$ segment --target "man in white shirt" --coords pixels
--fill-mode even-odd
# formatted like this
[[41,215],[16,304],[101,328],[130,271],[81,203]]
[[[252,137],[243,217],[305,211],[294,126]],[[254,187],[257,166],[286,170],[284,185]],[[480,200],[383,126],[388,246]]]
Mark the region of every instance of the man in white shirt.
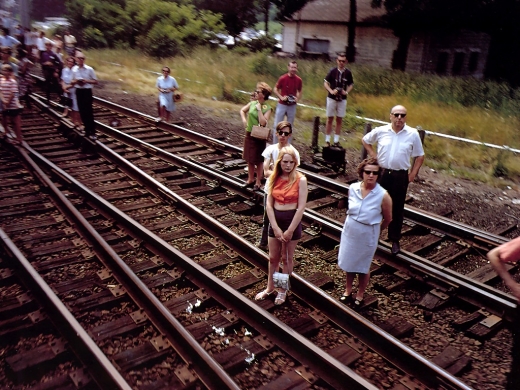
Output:
[[94,141],[96,139],[95,130],[95,126],[93,108],[93,92],[92,94],[93,85],[98,83],[95,72],[92,67],[85,64],[85,54],[80,51],[76,51],[76,58],[78,65],[73,67],[73,74],[71,82],[76,88],[76,95],[80,116],[85,128],[85,135]]
[[[392,199],[392,212],[393,218],[388,228],[388,237],[392,244],[392,254],[396,255],[400,250],[399,243],[404,216],[404,207],[408,184],[414,181],[425,158],[421,140],[417,130],[406,125],[407,109],[401,105],[397,105],[390,110],[390,124],[378,127],[365,135],[362,140],[363,145],[367,151],[369,156],[377,158],[382,172],[379,178],[379,182],[388,192]],[[377,142],[377,154],[374,150],[372,145]],[[412,167],[410,162],[411,158],[415,159]]]

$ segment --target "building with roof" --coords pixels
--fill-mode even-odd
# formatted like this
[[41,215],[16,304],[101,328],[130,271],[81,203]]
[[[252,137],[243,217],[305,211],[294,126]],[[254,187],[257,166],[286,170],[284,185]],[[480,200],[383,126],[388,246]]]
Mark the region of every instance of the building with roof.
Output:
[[[355,9],[351,11],[351,1],[343,0],[311,0],[299,11],[293,14],[291,18],[283,23],[282,51],[305,57],[335,57],[337,52],[348,52],[349,30],[353,34],[350,38],[353,43],[355,63],[379,66],[388,69],[402,69],[406,71],[424,72],[451,75],[472,76],[479,79],[483,78],[491,39],[487,33],[466,30],[454,32],[443,31],[419,32],[412,36],[404,56],[397,58],[399,39],[384,23],[382,17],[386,12],[384,8],[373,8],[370,0],[357,0]],[[355,12],[355,20],[351,23],[351,12]],[[403,64],[398,62],[404,57]]]

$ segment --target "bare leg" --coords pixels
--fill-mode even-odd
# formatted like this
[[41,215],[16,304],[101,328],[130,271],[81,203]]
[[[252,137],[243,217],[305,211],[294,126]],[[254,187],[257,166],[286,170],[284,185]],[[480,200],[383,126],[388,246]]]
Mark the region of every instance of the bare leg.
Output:
[[342,123],[342,117],[336,117],[336,124],[335,133],[336,135],[340,135],[341,131]]
[[366,273],[368,274],[358,274],[359,283],[359,287],[358,291],[356,295],[356,299],[361,300],[363,299],[363,296],[370,279],[370,272]]
[[263,162],[259,163],[258,163],[256,167],[256,184],[259,188],[261,185],[261,181],[263,177]]
[[346,272],[346,285],[344,295],[349,296],[352,292],[353,283],[355,278],[355,275],[357,274],[350,272]]
[[249,163],[248,161],[248,177],[247,184],[253,183],[255,180],[254,176],[255,170],[255,164],[253,163]]

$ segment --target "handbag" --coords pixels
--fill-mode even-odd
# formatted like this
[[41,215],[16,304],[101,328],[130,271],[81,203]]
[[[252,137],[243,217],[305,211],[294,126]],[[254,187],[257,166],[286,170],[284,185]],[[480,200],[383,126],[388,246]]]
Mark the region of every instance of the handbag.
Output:
[[289,274],[279,273],[281,272],[275,272],[273,275],[273,279],[274,287],[276,288],[280,288],[285,290],[289,290],[290,289],[290,285]]
[[271,134],[271,129],[267,127],[256,125],[255,124],[252,128],[251,135],[254,139],[255,138],[263,140],[268,140]]

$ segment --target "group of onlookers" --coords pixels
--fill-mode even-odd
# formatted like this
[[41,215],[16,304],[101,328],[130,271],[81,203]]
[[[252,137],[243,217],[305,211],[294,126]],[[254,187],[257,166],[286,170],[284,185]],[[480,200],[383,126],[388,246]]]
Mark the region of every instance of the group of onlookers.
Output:
[[[29,71],[33,65],[39,62],[44,79],[44,88],[47,101],[51,102],[51,97],[54,92],[65,107],[62,117],[70,115],[75,126],[86,136],[95,140],[95,128],[92,104],[93,100],[92,89],[97,82],[97,78],[93,68],[85,64],[85,55],[82,50],[76,47],[77,42],[75,37],[67,30],[63,37],[56,34],[52,40],[45,36],[45,32],[21,28],[16,26],[15,36],[10,35],[10,31],[5,28],[0,29],[0,52],[2,60],[2,75],[0,81],[0,96],[2,104],[2,121],[7,141],[18,144],[22,143],[21,126],[21,114],[23,107],[19,100],[24,101],[26,106],[30,108],[30,101],[28,96],[31,91],[32,78]],[[12,130],[8,126],[8,119],[10,119]],[[12,56],[16,52],[16,57]]]

